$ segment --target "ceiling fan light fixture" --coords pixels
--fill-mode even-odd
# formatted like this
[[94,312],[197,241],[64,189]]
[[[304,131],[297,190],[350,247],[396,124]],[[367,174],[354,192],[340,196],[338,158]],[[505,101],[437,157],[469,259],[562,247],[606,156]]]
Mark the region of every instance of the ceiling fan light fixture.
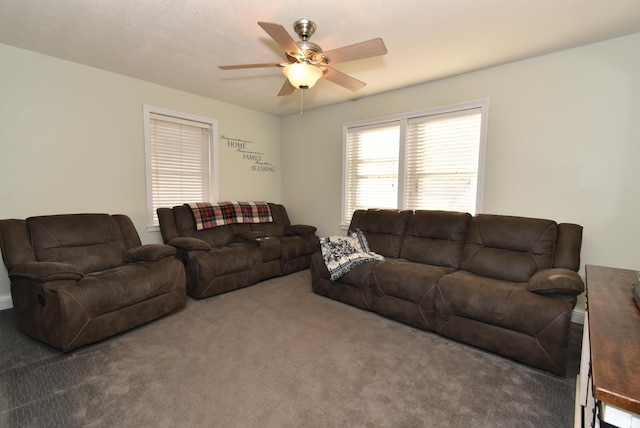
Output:
[[294,88],[307,89],[313,87],[318,80],[323,76],[323,72],[320,68],[310,64],[301,62],[302,63],[295,63],[287,65],[283,68],[283,72],[291,84]]

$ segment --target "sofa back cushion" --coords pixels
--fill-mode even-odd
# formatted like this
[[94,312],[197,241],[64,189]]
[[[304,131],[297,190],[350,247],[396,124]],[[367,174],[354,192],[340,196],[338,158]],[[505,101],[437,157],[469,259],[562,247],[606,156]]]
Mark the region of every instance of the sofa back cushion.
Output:
[[425,264],[448,267],[459,268],[462,257],[465,239],[469,223],[472,216],[468,213],[448,211],[417,210],[410,218],[407,233],[402,244],[400,257],[412,261]]
[[358,228],[364,233],[369,243],[371,251],[382,255],[386,257],[399,258],[403,240],[406,232],[409,219],[412,215],[412,211],[404,210],[380,209],[369,209],[367,210],[358,210],[353,214],[349,230],[354,233]]
[[[251,231],[264,233],[268,236],[275,237],[279,237],[283,236],[285,229],[290,226],[290,221],[288,215],[284,206],[280,204],[269,203],[272,218],[273,222],[249,223],[236,223],[197,230],[193,213],[190,207],[187,205],[176,206],[172,208],[173,214],[173,219],[168,215],[159,216],[162,231],[166,242],[174,237],[172,225],[162,224],[171,221],[175,221],[175,233],[181,237],[191,237],[200,239],[206,242],[212,247],[219,247],[226,246],[234,242],[236,235],[246,234]],[[164,234],[172,234],[165,238]]]
[[65,215],[40,216],[26,219],[30,234],[31,242],[37,261],[69,263],[78,266],[85,274],[115,267],[124,264],[124,253],[127,247],[119,225],[115,218],[107,214],[69,214]]
[[250,224],[251,231],[258,231],[266,233],[269,237],[279,237],[283,236],[285,229],[291,225],[287,212],[284,206],[280,204],[269,203],[271,214],[273,220],[272,222],[254,223]]
[[558,231],[557,224],[550,220],[496,215],[478,214],[471,220],[463,255],[461,268],[481,276],[516,282],[526,282],[538,270],[552,267]]
[[219,247],[229,245],[234,239],[234,231],[231,225],[219,226],[197,230],[193,213],[191,209],[188,205],[174,206],[173,209],[178,236],[185,237],[197,238],[206,242],[212,247]]

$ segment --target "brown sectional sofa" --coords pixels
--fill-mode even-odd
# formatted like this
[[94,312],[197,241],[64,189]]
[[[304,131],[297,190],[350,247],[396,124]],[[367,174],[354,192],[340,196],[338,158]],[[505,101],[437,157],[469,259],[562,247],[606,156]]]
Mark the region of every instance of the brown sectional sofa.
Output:
[[585,289],[579,274],[582,226],[532,218],[439,211],[409,211],[371,209],[355,211],[349,228],[350,232],[361,230],[367,238],[371,250],[386,257],[384,261],[370,261],[357,266],[335,281],[331,280],[321,252],[313,255],[311,265],[312,285],[314,292],[422,329],[431,331],[560,375],[564,374],[571,316],[578,295]]
[[155,319],[183,307],[186,303],[186,281],[184,265],[176,258],[176,249],[170,246],[154,244],[142,245],[133,223],[127,216],[102,214],[66,214],[32,217],[23,220],[9,219],[0,221],[0,245],[11,282],[11,291],[17,326],[26,334],[63,351],[70,351],[83,345],[98,341]]
[[177,248],[179,257],[183,260],[187,271],[187,292],[191,297],[200,299],[251,285],[265,279],[309,268],[311,255],[319,250],[319,242],[315,227],[306,225],[291,225],[285,206],[278,204],[268,203],[274,222],[229,224],[197,230],[193,212],[187,204],[168,208],[157,209],[161,232],[164,242]]

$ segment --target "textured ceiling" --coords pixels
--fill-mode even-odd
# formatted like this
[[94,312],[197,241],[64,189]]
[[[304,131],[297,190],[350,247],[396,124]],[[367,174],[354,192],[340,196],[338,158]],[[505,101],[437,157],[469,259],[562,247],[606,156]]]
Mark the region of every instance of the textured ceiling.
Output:
[[317,30],[311,39],[326,51],[377,37],[383,38],[389,52],[385,56],[338,64],[335,68],[367,83],[366,88],[354,93],[323,79],[304,93],[304,109],[308,110],[509,62],[633,33],[640,32],[640,0],[326,0],[320,1],[282,0],[269,2],[252,0],[0,0],[0,43],[7,44],[141,79],[245,107],[278,115],[297,113],[300,108],[299,90],[286,97],[276,97],[285,79],[280,68],[269,68],[222,71],[217,66],[229,64],[278,62],[284,59],[282,49],[257,25],[258,21],[281,23],[297,41],[292,25],[298,18],[309,18],[316,22]]

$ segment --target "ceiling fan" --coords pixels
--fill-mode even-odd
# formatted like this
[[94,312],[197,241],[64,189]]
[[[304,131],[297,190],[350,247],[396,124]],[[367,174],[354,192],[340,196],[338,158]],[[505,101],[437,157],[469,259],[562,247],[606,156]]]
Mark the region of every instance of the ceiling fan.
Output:
[[316,24],[308,19],[298,19],[293,26],[294,30],[298,35],[301,41],[296,42],[289,34],[282,25],[276,23],[258,22],[258,24],[286,53],[287,62],[273,63],[249,64],[218,66],[222,70],[270,67],[282,67],[284,73],[287,78],[277,96],[290,95],[296,88],[303,89],[310,89],[321,77],[353,91],[357,91],[367,84],[330,67],[330,65],[387,54],[387,50],[382,39],[377,38],[347,46],[324,52],[320,46],[308,40],[316,31]]

